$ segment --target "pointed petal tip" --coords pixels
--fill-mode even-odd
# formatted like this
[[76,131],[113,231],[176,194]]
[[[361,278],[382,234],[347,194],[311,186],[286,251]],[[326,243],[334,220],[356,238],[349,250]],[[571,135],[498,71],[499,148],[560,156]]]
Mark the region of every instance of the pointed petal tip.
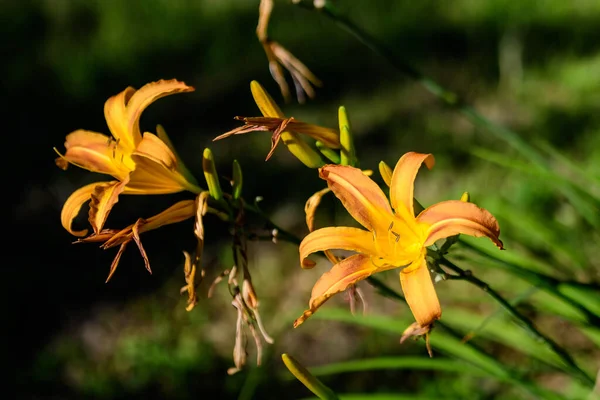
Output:
[[301,261],[301,267],[304,269],[312,269],[315,265],[316,267],[316,262],[312,260],[308,259],[305,259]]

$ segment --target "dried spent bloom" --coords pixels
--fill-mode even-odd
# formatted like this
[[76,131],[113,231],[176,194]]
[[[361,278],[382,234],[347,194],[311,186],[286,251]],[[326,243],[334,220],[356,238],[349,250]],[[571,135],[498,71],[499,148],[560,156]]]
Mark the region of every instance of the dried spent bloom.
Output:
[[[188,292],[188,298],[187,302],[186,311],[191,311],[195,307],[198,302],[198,299],[196,290],[200,282],[196,282],[196,270],[197,272],[196,264],[192,262],[192,258],[188,252],[183,252],[185,258],[184,267],[184,274],[186,283],[187,284],[180,289],[180,294]],[[201,280],[205,275],[205,271],[201,269],[200,276]]]
[[314,99],[315,93],[312,85],[319,87],[322,86],[322,82],[296,57],[277,42],[270,39],[267,33],[269,21],[273,7],[273,0],[261,0],[259,7],[259,18],[256,30],[257,36],[263,47],[269,62],[269,69],[273,78],[277,83],[285,100],[289,101],[291,97],[289,87],[284,75],[283,68],[287,69],[291,76],[294,83],[297,99],[299,103],[305,103],[305,94]]
[[319,170],[321,178],[327,181],[329,187],[351,215],[366,229],[347,227],[329,227],[316,230],[305,237],[299,247],[301,265],[305,268],[314,267],[314,262],[306,258],[311,254],[323,250],[338,249],[354,251],[358,253],[338,262],[315,283],[307,311],[295,321],[294,326],[298,326],[314,313],[330,297],[375,273],[400,267],[400,280],[406,300],[418,324],[411,332],[428,332],[433,323],[441,317],[441,309],[426,262],[426,248],[440,239],[459,234],[466,234],[478,237],[487,236],[502,250],[502,243],[498,237],[500,232],[498,223],[492,214],[472,203],[455,200],[440,202],[425,209],[415,217],[413,198],[414,180],[423,162],[430,169],[434,164],[433,155],[408,152],[400,158],[391,176],[389,203],[381,188],[358,168],[336,165],[327,165]]
[[316,168],[323,165],[320,155],[298,136],[306,135],[320,142],[324,145],[334,149],[341,148],[339,134],[335,129],[327,128],[295,120],[293,117],[286,118],[282,111],[265,89],[256,81],[252,81],[250,86],[253,97],[264,117],[236,117],[236,119],[244,121],[244,125],[227,132],[213,139],[214,141],[241,134],[258,131],[272,131],[271,148],[266,158],[268,160],[281,140],[295,156],[310,168]]
[[194,88],[176,80],[162,80],[145,85],[139,90],[129,87],[106,101],[104,109],[105,116],[112,137],[100,133],[79,129],[67,135],[65,145],[66,151],[64,155],[55,150],[60,156],[55,163],[64,170],[71,164],[98,173],[110,175],[117,180],[89,184],[75,191],[66,201],[61,212],[62,226],[74,236],[82,237],[87,234],[87,230],[76,231],[72,229],[72,221],[78,214],[84,203],[91,200],[88,220],[95,234],[100,234],[112,207],[117,203],[119,194],[166,194],[187,190],[197,194],[201,191],[194,178],[180,160],[162,127],[157,128],[157,135],[147,132],[142,135],[139,126],[139,119],[145,108],[158,99],[173,94],[193,91]]
[[235,344],[233,351],[234,367],[228,369],[228,374],[232,375],[240,371],[246,363],[247,355],[247,337],[244,325],[248,328],[254,340],[257,351],[257,365],[260,366],[262,357],[262,343],[259,335],[259,331],[265,341],[270,344],[274,343],[273,339],[265,331],[258,312],[258,302],[253,288],[250,281],[245,279],[243,283],[245,288],[240,289],[237,279],[238,268],[235,266],[230,270],[226,270],[215,279],[208,292],[208,298],[212,297],[216,285],[228,276],[228,285],[229,291],[232,296],[232,305],[237,311],[236,334]]
[[77,240],[76,243],[104,242],[100,247],[104,250],[119,245],[120,247],[111,265],[109,273],[106,282],[110,280],[116,270],[121,257],[127,246],[130,242],[134,241],[138,248],[144,261],[146,269],[151,273],[150,263],[146,253],[141,243],[140,234],[160,227],[166,225],[180,222],[195,216],[196,208],[194,200],[185,200],[177,203],[167,209],[156,215],[146,219],[140,218],[133,224],[121,230],[109,229],[104,229],[99,234],[94,233],[87,237]]

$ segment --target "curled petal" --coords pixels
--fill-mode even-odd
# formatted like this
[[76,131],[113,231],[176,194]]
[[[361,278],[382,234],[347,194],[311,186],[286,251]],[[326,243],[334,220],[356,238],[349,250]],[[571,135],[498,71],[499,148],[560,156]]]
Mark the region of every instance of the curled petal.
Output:
[[441,317],[441,308],[429,271],[428,271],[424,255],[416,260],[409,266],[400,272],[400,279],[405,298],[418,324],[424,328],[430,326]]
[[306,310],[294,323],[294,327],[297,327],[313,314],[319,307],[335,294],[345,290],[348,286],[352,285],[361,280],[366,278],[378,270],[371,261],[369,256],[363,255],[354,255],[344,260],[333,266],[331,270],[322,275],[316,283],[312,291],[309,303],[309,310]]
[[353,167],[336,165],[326,165],[319,170],[321,178],[327,180],[328,184],[331,189],[354,219],[370,231],[377,230],[387,231],[393,215],[388,201],[385,195],[377,184],[369,178],[359,169]]
[[96,186],[105,184],[109,182],[98,182],[89,184],[78,189],[72,193],[63,206],[61,213],[61,218],[62,226],[71,234],[78,237],[82,237],[86,235],[88,231],[87,229],[76,231],[72,230],[72,221],[76,218],[84,203],[90,200]]
[[311,233],[314,229],[314,219],[317,208],[319,205],[323,196],[331,191],[328,187],[317,192],[310,197],[305,204],[305,211],[307,227]]
[[175,93],[190,92],[195,89],[182,82],[174,80],[162,80],[150,83],[145,85],[137,91],[133,88],[129,87],[119,94],[108,99],[105,105],[105,118],[114,137],[121,142],[128,148],[133,151],[142,139],[141,133],[139,127],[139,121],[141,114],[145,108],[158,99]]
[[136,169],[131,173],[128,188],[132,193],[149,194],[166,194],[179,192],[185,190],[189,190],[195,193],[199,193],[200,189],[195,185],[195,179],[192,183],[184,174],[184,171],[181,171],[176,157],[169,147],[155,135],[146,132],[143,139],[140,143],[137,150],[133,153],[132,158],[136,164]]
[[123,179],[135,166],[129,155],[118,142],[112,140],[112,138],[102,134],[90,131],[82,130],[77,130],[67,135],[65,142],[66,153],[63,155],[59,153],[60,157],[57,161],[57,165],[66,170],[66,163],[70,163],[93,172],[101,173],[111,175],[118,179]]
[[391,185],[393,171],[391,169],[384,161],[380,161],[379,166],[379,171],[382,178],[388,187]]
[[311,254],[315,252],[332,249],[340,249],[354,251],[370,256],[376,255],[377,253],[372,233],[361,229],[348,227],[329,227],[319,229],[311,233],[304,238],[299,247],[300,259],[302,268],[312,268],[315,264],[306,258]]
[[[414,217],[413,195],[414,191],[414,181],[419,169],[424,162],[430,170],[434,165],[435,161],[433,155],[412,152],[408,152],[401,157],[394,169],[392,176],[390,188],[390,202],[397,215],[404,216],[405,218]],[[405,210],[409,215],[404,215]]]
[[162,125],[157,125],[156,130],[158,138],[168,147],[176,161],[178,169],[187,180],[193,183],[198,184],[193,175],[185,165],[182,160],[179,156],[164,128]]
[[477,237],[488,236],[500,249],[504,248],[502,242],[499,238],[500,230],[498,222],[494,216],[488,211],[472,203],[465,202],[458,200],[449,200],[432,205],[419,214],[417,218],[418,221],[429,225],[425,246],[431,246],[436,240],[459,234],[466,234]]
[[97,184],[91,194],[90,210],[88,219],[96,235],[100,233],[112,208],[118,201],[118,196],[124,191],[129,179],[122,181],[115,181],[101,184]]

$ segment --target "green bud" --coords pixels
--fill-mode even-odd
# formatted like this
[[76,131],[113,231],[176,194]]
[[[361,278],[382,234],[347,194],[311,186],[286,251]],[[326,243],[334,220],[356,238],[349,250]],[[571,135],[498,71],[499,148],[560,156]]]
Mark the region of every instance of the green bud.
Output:
[[203,155],[203,168],[205,177],[211,197],[212,197],[216,200],[222,200],[223,194],[220,186],[212,152],[209,148],[205,148]]
[[340,164],[340,159],[341,161],[340,155],[334,150],[328,147],[320,141],[316,141],[316,146],[321,153],[334,164]]
[[355,166],[356,159],[355,158],[355,152],[351,130],[349,120],[344,106],[340,106],[338,112],[339,125],[340,133],[341,155],[341,165]]
[[234,200],[238,200],[241,196],[243,183],[242,169],[238,161],[234,159],[232,168],[233,170],[232,194]]

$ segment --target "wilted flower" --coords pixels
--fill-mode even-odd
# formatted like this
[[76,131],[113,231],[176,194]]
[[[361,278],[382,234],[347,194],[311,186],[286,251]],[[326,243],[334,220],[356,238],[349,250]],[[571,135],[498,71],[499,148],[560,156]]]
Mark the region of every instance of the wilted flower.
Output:
[[86,238],[79,239],[76,243],[104,242],[100,247],[103,249],[108,249],[120,245],[118,252],[111,265],[109,275],[106,281],[108,282],[116,270],[121,257],[128,244],[134,240],[142,256],[147,270],[151,273],[150,262],[142,245],[140,237],[141,233],[156,229],[162,226],[180,222],[190,218],[194,216],[196,209],[194,200],[185,200],[177,203],[167,209],[156,215],[146,219],[140,218],[133,224],[121,230],[109,229],[104,229],[98,234],[94,233]]
[[256,31],[259,40],[263,46],[269,62],[269,68],[272,76],[279,86],[282,94],[287,102],[290,98],[290,91],[284,75],[283,68],[288,70],[294,83],[297,98],[300,103],[305,102],[305,94],[312,98],[316,95],[312,86],[322,86],[321,82],[304,64],[291,53],[278,43],[269,38],[267,32],[270,17],[273,7],[273,0],[261,0],[259,7],[259,19]]
[[340,147],[339,133],[333,129],[298,121],[293,118],[286,118],[279,107],[265,89],[256,81],[251,81],[251,90],[253,97],[264,117],[235,117],[239,120],[243,120],[245,124],[241,127],[236,128],[217,137],[213,141],[240,134],[257,131],[272,131],[271,148],[266,158],[270,158],[281,139],[291,152],[306,165],[311,168],[316,168],[324,164],[319,154],[300,138],[298,134],[306,135],[321,142],[328,147],[336,149]]

